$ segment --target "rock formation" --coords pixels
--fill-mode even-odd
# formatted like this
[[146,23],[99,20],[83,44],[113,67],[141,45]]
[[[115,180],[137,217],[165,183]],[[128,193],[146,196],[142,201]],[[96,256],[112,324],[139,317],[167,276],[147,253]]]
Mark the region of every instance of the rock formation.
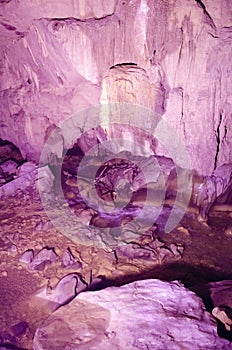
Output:
[[[38,161],[44,144],[50,132],[63,121],[75,113],[92,106],[112,102],[128,102],[141,105],[162,116],[181,139],[190,156],[192,167],[202,174],[210,175],[215,167],[232,161],[231,145],[232,134],[231,127],[231,9],[229,0],[214,1],[210,0],[203,2],[196,0],[167,1],[137,0],[130,1],[114,0],[84,1],[59,3],[52,1],[33,1],[33,3],[13,0],[0,2],[1,24],[1,98],[1,124],[0,137],[14,143],[26,158]],[[160,143],[156,153],[163,155],[165,151]],[[76,128],[86,128],[80,124]],[[102,123],[99,116],[98,124]]]
[[[231,279],[232,155],[232,84],[231,69],[232,9],[230,0],[65,0],[0,0],[0,205],[1,211],[0,264],[0,297],[3,310],[0,315],[0,348],[31,347],[35,331],[34,350],[57,349],[189,349],[230,349],[232,344],[218,336],[214,317],[222,323],[228,339],[231,331],[231,283],[219,279]],[[199,297],[174,280],[180,281],[193,290],[194,285],[216,281],[210,288],[214,307],[207,312]],[[155,277],[169,281],[163,283]]]
[[33,350],[60,350],[65,348],[78,349],[93,349],[104,350],[108,348],[115,349],[184,349],[229,349],[230,345],[228,341],[216,337],[216,326],[210,314],[206,312],[200,299],[193,293],[187,290],[177,282],[168,283],[157,280],[144,280],[120,287],[113,287],[93,293],[86,292],[82,293],[66,306],[53,313],[41,326],[36,332],[33,345]]

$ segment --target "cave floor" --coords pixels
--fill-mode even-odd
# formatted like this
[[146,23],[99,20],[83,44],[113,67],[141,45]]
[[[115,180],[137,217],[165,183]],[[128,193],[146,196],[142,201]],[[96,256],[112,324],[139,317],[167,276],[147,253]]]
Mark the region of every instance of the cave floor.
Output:
[[[179,280],[190,289],[199,284],[226,279],[232,279],[232,233],[228,228],[232,224],[231,212],[212,212],[209,217],[208,225],[198,222],[194,214],[187,213],[175,230],[168,234],[163,233],[158,224],[157,234],[164,243],[180,243],[185,247],[183,257],[177,261],[147,263],[144,259],[128,259],[124,256],[116,259],[114,253],[110,250],[78,244],[60,233],[51,225],[41,203],[38,192],[29,190],[0,201],[1,214],[0,259],[0,298],[1,302],[0,323],[0,340],[11,343],[25,349],[31,349],[33,336],[37,327],[51,312],[44,304],[33,297],[35,293],[49,282],[52,285],[56,285],[60,278],[76,270],[72,268],[63,268],[59,259],[41,270],[30,270],[19,261],[20,256],[28,249],[38,252],[45,247],[53,248],[59,257],[68,247],[82,264],[82,268],[78,271],[85,281],[89,280],[91,275],[95,277],[104,276],[102,287],[113,285],[120,285],[131,282],[137,279],[152,278],[157,278],[165,280]],[[23,334],[18,336],[13,332],[11,327],[22,321],[26,322],[29,326]]]

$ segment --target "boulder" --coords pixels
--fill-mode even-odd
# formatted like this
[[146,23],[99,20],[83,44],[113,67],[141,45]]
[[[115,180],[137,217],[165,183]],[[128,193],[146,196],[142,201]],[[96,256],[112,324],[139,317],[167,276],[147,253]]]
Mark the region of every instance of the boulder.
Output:
[[178,282],[165,282],[158,280],[143,280],[119,287],[110,287],[104,290],[81,293],[70,303],[56,311],[44,321],[35,334],[33,345],[33,350],[57,350],[70,349],[101,350],[110,349],[114,350],[133,349],[170,349],[174,350],[189,349],[199,350],[230,349],[232,344],[224,339],[218,338],[216,324],[211,315],[206,311],[200,298],[185,288]]

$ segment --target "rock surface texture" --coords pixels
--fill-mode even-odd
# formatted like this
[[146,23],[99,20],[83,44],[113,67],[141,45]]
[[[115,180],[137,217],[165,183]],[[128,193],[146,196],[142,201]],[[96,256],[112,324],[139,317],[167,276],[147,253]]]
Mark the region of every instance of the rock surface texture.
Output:
[[210,295],[214,306],[214,308],[212,311],[213,316],[219,320],[223,324],[224,324],[226,330],[232,332],[231,325],[232,327],[232,281],[230,280],[224,280],[226,281],[213,282],[209,284]]
[[[140,280],[150,278],[182,281],[185,286],[192,286],[196,280],[218,280],[223,270],[231,275],[232,145],[232,87],[231,69],[232,13],[231,0],[68,0],[64,2],[52,0],[0,0],[0,205],[1,209],[0,266],[0,297],[3,310],[0,314],[0,348],[20,347],[30,349],[35,331],[34,350],[92,349],[103,350],[161,349],[224,350],[231,349],[231,343],[217,335],[216,317],[231,333],[231,300],[223,283],[211,293],[214,303],[213,316],[206,311],[201,300],[177,281],[170,283],[157,280]],[[222,204],[225,213],[214,214],[215,207],[221,210]],[[193,216],[194,212],[200,215],[197,223]]]
[[177,282],[168,283],[157,280],[144,280],[120,287],[111,287],[101,291],[81,293],[70,303],[52,314],[41,326],[36,332],[33,348],[34,350],[88,349],[96,349],[101,350],[110,349],[155,349],[170,349],[174,350],[189,349],[225,349],[230,349],[231,345],[227,340],[218,338],[216,330],[216,325],[209,313],[207,313],[199,297],[187,290]]
[[[14,143],[26,158],[38,161],[45,141],[52,130],[75,112],[104,103],[113,102],[127,102],[141,105],[162,116],[179,136],[190,155],[192,166],[202,174],[210,175],[215,167],[232,162],[231,142],[232,138],[231,119],[231,53],[232,17],[230,0],[213,1],[183,0],[178,1],[128,0],[70,1],[62,2],[39,0],[29,2],[14,0],[0,2],[0,43],[2,55],[0,61],[1,80],[0,85],[1,124],[0,137]],[[157,154],[163,155],[166,151],[159,144],[156,150]],[[85,125],[76,125],[76,130],[85,129]]]

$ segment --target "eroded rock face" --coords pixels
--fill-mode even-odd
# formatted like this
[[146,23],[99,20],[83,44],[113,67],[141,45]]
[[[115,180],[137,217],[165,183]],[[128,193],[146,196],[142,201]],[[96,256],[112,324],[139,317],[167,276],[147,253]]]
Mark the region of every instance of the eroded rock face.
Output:
[[[232,162],[231,143],[232,138],[231,119],[231,12],[230,0],[215,1],[209,0],[203,2],[191,0],[171,1],[136,0],[130,1],[110,0],[66,2],[57,4],[53,0],[28,2],[12,0],[0,3],[0,12],[2,16],[0,45],[3,53],[0,64],[1,68],[1,124],[0,137],[11,141],[19,147],[24,157],[38,161],[43,146],[50,132],[63,121],[74,113],[92,106],[113,101],[140,104],[163,117],[180,137],[186,149],[189,153],[193,168],[204,174],[210,175],[215,167]],[[161,142],[155,152],[160,155],[168,155]],[[80,125],[75,125],[73,130],[85,129],[84,121],[80,121]]]
[[209,313],[206,312],[200,299],[193,293],[187,290],[177,282],[168,283],[157,280],[144,280],[120,287],[111,287],[101,291],[81,293],[70,303],[52,314],[40,327],[36,332],[33,346],[34,350],[56,349],[57,350],[66,348],[79,349],[93,349],[104,350],[109,348],[114,349],[190,349],[230,349],[230,343],[223,339],[218,338],[216,332],[216,325]]

